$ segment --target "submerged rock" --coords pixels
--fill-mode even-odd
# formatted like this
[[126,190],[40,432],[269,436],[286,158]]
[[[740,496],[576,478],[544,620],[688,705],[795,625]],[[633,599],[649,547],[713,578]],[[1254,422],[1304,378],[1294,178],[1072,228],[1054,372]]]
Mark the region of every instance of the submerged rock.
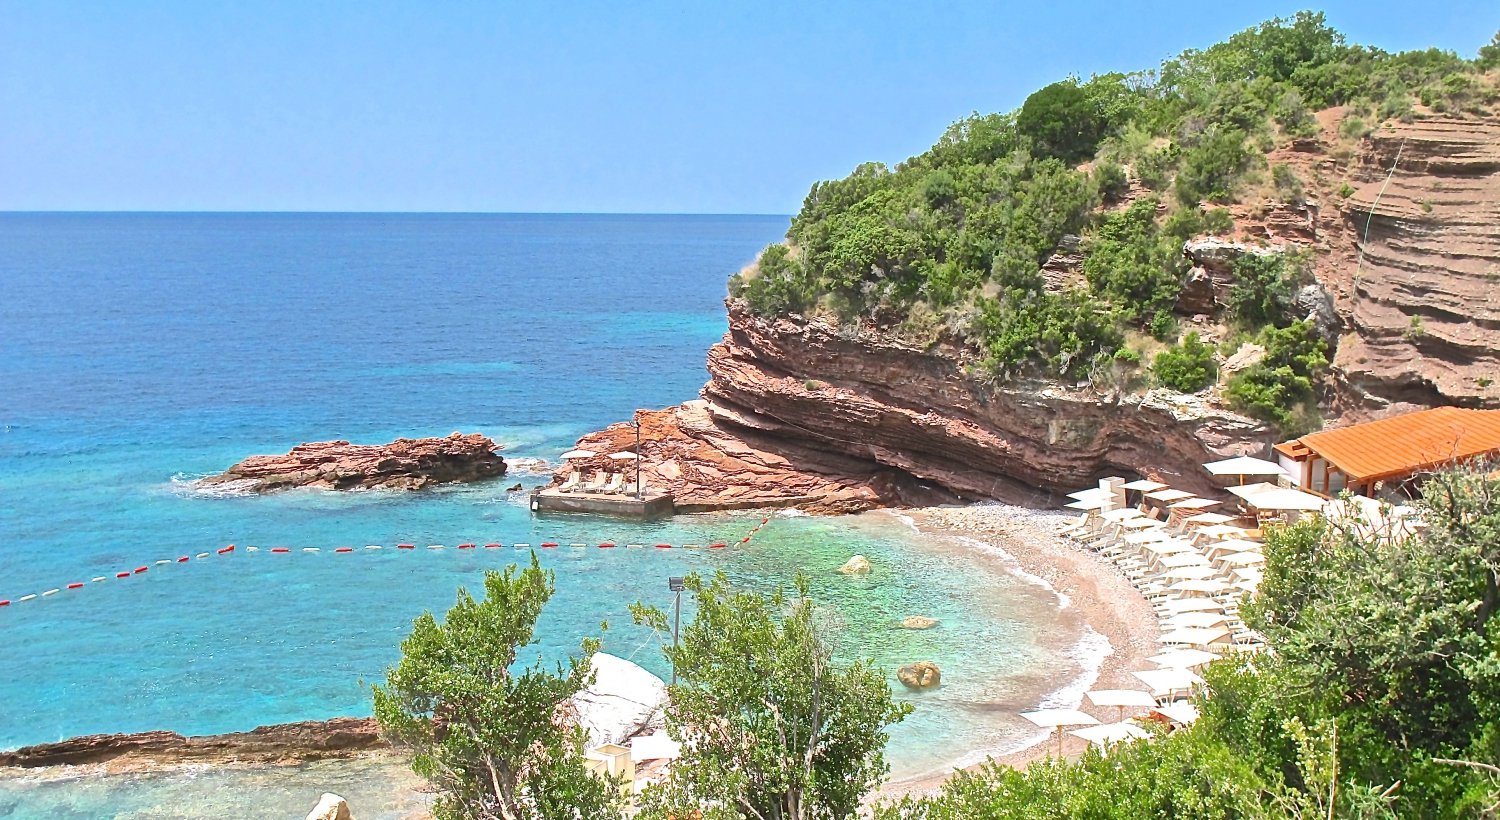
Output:
[[324,793],[319,802],[307,816],[305,820],[352,820],[352,815],[346,800],[337,794],[329,793]]
[[837,570],[838,572],[850,575],[863,575],[868,574],[871,570],[870,562],[862,555],[855,555]]
[[400,439],[386,445],[356,445],[344,440],[307,443],[293,448],[288,454],[276,456],[252,456],[230,467],[224,474],[203,479],[200,484],[208,486],[232,482],[253,492],[268,492],[298,487],[312,487],[341,490],[377,488],[415,490],[442,483],[469,482],[505,475],[507,464],[497,453],[500,445],[484,435],[455,433],[442,438]]
[[922,616],[908,616],[902,620],[900,626],[905,629],[922,630],[933,628],[939,624],[938,620],[930,617]]
[[901,666],[897,672],[898,680],[906,687],[912,689],[924,689],[938,687],[941,682],[941,669],[934,663],[929,660]]

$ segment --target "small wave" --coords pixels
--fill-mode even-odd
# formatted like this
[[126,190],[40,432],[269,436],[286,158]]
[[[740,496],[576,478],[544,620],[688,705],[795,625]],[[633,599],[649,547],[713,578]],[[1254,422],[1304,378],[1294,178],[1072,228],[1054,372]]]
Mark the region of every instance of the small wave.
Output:
[[206,485],[203,480],[208,476],[191,476],[178,472],[171,477],[167,486],[168,491],[176,495],[187,497],[216,498],[241,497],[253,495],[253,489],[257,482],[252,479],[246,479]]
[[1114,653],[1114,648],[1106,636],[1086,624],[1084,634],[1065,654],[1081,666],[1081,673],[1065,686],[1049,694],[1042,702],[1042,708],[1075,708],[1079,706],[1085,693],[1097,682],[1100,671],[1106,658]]
[[507,476],[526,476],[549,477],[553,474],[555,468],[544,459],[535,457],[507,457],[505,461],[507,466]]
[[774,514],[778,517],[785,518],[808,517],[809,514],[801,510],[793,508],[785,508],[778,511]]

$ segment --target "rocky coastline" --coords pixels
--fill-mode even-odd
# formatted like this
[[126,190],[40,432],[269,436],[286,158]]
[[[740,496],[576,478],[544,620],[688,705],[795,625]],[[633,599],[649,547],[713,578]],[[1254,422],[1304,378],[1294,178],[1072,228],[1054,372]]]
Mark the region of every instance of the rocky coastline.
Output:
[[345,440],[304,443],[283,455],[249,456],[219,475],[200,479],[199,484],[206,487],[229,485],[248,492],[263,493],[302,487],[336,490],[367,489],[418,490],[441,484],[471,482],[504,476],[508,465],[498,453],[501,447],[486,435],[454,433],[448,436],[416,439],[401,438],[384,445],[357,445]]

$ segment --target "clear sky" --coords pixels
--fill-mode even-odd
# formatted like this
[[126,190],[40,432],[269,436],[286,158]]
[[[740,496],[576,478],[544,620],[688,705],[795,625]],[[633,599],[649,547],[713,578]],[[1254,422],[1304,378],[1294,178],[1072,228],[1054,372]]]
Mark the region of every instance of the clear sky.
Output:
[[[421,211],[793,212],[813,180],[844,175],[861,160],[899,161],[929,146],[948,123],[969,112],[1010,110],[1034,89],[1067,75],[1152,67],[1165,57],[1306,5],[1209,0],[981,2],[615,2],[486,0],[479,2],[285,2],[0,0],[0,210],[382,210]],[[1393,50],[1437,46],[1471,56],[1500,28],[1497,0],[1361,1],[1324,4],[1329,20],[1353,40]]]

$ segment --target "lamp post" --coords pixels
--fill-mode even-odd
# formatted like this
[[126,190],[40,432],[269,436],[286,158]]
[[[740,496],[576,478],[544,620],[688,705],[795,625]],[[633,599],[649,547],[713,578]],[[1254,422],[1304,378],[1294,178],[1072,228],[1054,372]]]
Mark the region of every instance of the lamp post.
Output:
[[638,501],[643,500],[643,488],[641,484],[641,425],[639,419],[639,409],[633,413],[633,419],[635,423],[635,453],[637,497]]
[[669,590],[675,593],[673,633],[673,643],[674,655],[671,684],[675,686],[677,675],[675,664],[675,651],[678,647],[681,605],[681,593],[684,588],[684,577],[669,577]]

